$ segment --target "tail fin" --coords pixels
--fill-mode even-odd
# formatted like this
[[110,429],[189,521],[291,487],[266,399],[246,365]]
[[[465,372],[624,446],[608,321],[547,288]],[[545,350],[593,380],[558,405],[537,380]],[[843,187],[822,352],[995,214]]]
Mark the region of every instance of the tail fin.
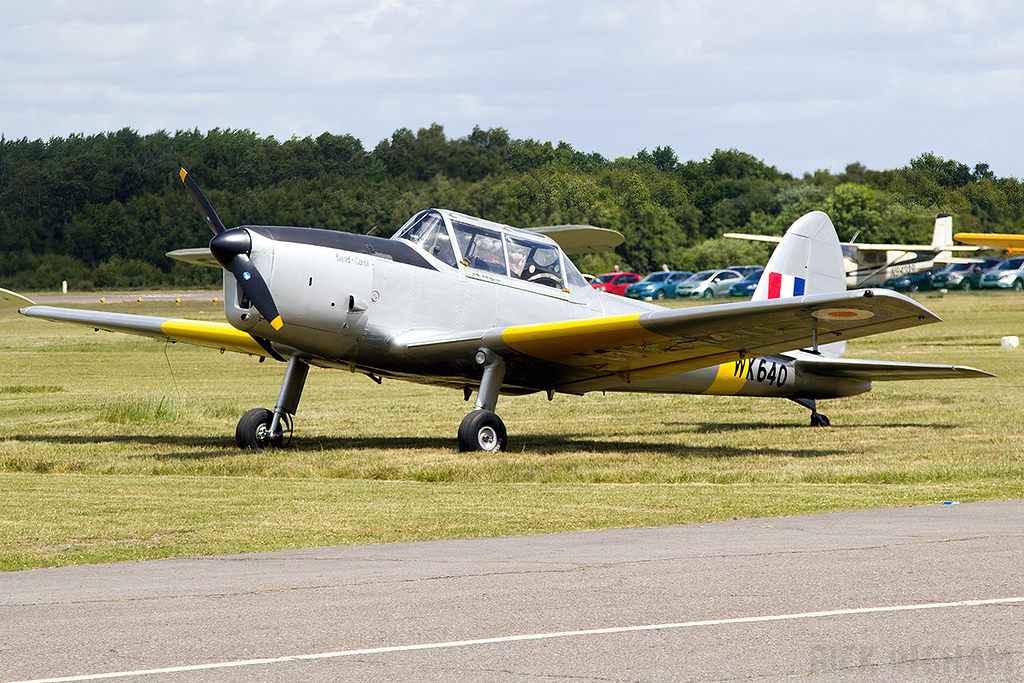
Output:
[[[845,267],[841,245],[832,222],[824,212],[814,211],[799,218],[792,224],[771,256],[752,297],[753,301],[841,292],[847,291]],[[845,341],[820,346],[819,351],[823,356],[840,357],[845,350]]]
[[932,248],[937,252],[934,258],[940,261],[948,261],[952,256],[952,252],[947,249],[953,245],[952,226],[952,216],[948,214],[941,214],[936,218],[933,231]]
[[953,246],[952,220],[952,216],[948,214],[941,214],[936,218],[933,231],[932,247],[937,251]]
[[804,215],[792,224],[771,256],[752,297],[753,301],[846,291],[845,270],[841,246],[833,224],[824,212],[816,211]]

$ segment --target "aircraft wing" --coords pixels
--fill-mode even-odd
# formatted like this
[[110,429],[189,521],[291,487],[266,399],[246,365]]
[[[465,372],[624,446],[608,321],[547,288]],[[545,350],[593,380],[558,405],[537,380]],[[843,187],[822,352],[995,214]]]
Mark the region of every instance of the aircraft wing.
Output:
[[[931,255],[946,251],[955,251],[970,252],[977,251],[978,247],[958,245],[936,247],[932,245],[919,244],[915,245],[905,244],[886,244],[870,243],[840,242],[841,247],[852,247],[862,251],[888,251],[915,252],[925,255]],[[783,237],[735,233],[723,233],[724,237],[774,243],[779,243]],[[1023,241],[1024,236],[1020,236]],[[969,241],[961,239],[960,241]]]
[[506,358],[512,375],[515,367],[546,362],[537,374],[549,373],[543,381],[552,382],[552,365],[571,371],[557,372],[556,386],[614,373],[628,381],[632,377],[655,378],[750,357],[767,355],[880,333],[940,321],[935,315],[906,296],[885,290],[861,290],[823,295],[681,309],[668,309],[636,314],[495,328],[476,335],[447,338],[397,340],[412,354],[428,360],[485,346]]
[[853,243],[841,242],[842,247],[852,247],[862,251],[898,251],[916,253],[923,255],[931,255],[948,251],[971,252],[978,251],[979,247],[959,245],[949,245],[937,247],[930,245],[886,244],[864,243]]
[[59,322],[78,324],[96,329],[165,339],[175,342],[180,342],[251,355],[278,357],[269,347],[261,344],[266,342],[234,328],[225,322],[213,322],[116,313],[101,311],[40,306],[30,306],[19,310],[22,315]]
[[724,233],[723,237],[739,239],[743,239],[751,241],[758,241],[778,244],[782,240],[781,236],[756,235],[752,234],[730,233]]
[[993,377],[993,374],[970,367],[920,363],[907,363],[836,358],[800,358],[795,361],[795,367],[799,372],[834,378],[875,381],[896,381],[926,379],[947,379]]
[[986,248],[997,249],[1005,251],[1011,254],[1015,254],[1024,252],[1024,235],[1020,234],[969,233],[958,233],[953,236],[956,240]]

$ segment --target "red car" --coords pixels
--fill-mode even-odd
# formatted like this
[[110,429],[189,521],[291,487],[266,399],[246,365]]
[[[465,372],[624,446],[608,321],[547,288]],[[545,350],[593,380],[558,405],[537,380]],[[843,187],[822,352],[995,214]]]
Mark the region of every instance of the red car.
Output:
[[604,291],[613,294],[624,296],[625,290],[629,285],[639,282],[641,278],[638,274],[626,272],[612,272],[597,276],[591,283],[592,287],[600,291]]

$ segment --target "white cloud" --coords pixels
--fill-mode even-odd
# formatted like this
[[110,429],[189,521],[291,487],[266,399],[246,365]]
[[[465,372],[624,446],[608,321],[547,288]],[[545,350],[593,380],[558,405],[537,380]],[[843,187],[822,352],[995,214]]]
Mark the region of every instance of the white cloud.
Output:
[[1024,98],[1024,7],[1011,0],[856,0],[840,3],[800,0],[761,1],[665,0],[612,1],[474,0],[157,0],[153,2],[36,0],[11,7],[0,30],[0,131],[9,139],[91,133],[131,126],[141,131],[244,126],[282,139],[327,131],[357,135],[368,148],[400,127],[416,129],[438,122],[454,137],[468,134],[474,125],[507,128],[513,137],[568,141],[578,149],[615,157],[670,144],[682,158],[702,158],[717,148],[738,147],[794,174],[858,160],[873,168],[898,167],[924,151],[954,148],[966,164],[986,158],[998,174],[1024,176],[1024,161],[1014,147]]

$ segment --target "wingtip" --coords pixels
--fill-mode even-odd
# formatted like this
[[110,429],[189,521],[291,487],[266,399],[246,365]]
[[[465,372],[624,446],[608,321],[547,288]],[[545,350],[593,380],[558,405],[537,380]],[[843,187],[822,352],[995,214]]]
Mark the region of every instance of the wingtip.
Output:
[[35,305],[33,301],[17,293],[10,290],[0,288],[0,309],[18,308],[20,312],[23,307]]

